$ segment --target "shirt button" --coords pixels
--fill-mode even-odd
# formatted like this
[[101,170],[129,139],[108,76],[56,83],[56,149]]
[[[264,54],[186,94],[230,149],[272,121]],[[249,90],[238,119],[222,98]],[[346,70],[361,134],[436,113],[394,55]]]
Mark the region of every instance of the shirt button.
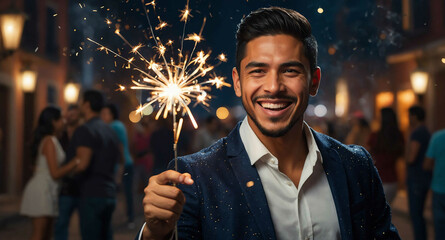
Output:
[[272,159],[270,159],[269,162],[270,164],[274,164],[274,160]]
[[290,186],[292,186],[292,182],[288,181],[287,180],[287,185]]

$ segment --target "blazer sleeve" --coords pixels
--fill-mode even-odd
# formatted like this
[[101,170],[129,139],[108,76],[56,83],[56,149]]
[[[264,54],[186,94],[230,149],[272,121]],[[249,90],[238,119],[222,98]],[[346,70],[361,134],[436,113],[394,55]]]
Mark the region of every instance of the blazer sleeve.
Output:
[[[400,237],[397,230],[391,221],[391,211],[390,207],[386,201],[381,180],[374,164],[371,164],[371,183],[371,188],[372,202],[370,214],[372,234],[374,236],[370,236],[370,239],[400,239]],[[372,159],[369,153],[362,147],[362,150],[369,160],[371,163]]]
[[[186,198],[186,202],[183,208],[183,211],[177,223],[178,233],[179,239],[202,239],[201,219],[200,218],[201,195],[200,190],[198,186],[199,182],[199,176],[195,172],[191,165],[187,163],[187,161],[179,157],[178,162],[178,172],[183,173],[190,173],[195,184],[189,186],[187,185],[178,185],[178,188],[182,191]],[[169,163],[168,168],[174,170],[174,160]]]

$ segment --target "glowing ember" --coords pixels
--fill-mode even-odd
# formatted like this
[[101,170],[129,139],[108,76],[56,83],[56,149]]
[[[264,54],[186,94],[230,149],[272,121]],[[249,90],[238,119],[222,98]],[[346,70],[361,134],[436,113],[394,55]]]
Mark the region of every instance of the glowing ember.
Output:
[[118,91],[125,91],[126,89],[126,87],[122,85],[118,84],[118,89],[115,90]]

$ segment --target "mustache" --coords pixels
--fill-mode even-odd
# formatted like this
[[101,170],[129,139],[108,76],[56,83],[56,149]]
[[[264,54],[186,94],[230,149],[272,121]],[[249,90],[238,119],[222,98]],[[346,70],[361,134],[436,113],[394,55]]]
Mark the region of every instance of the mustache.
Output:
[[298,101],[298,98],[293,96],[285,95],[272,95],[264,94],[266,95],[261,95],[253,97],[252,101],[255,102],[259,99],[268,99],[273,100],[278,99],[283,100]]

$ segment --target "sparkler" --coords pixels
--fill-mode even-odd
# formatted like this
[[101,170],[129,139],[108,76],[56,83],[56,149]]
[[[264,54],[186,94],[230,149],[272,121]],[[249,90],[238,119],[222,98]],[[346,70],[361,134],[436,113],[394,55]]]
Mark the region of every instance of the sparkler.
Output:
[[[141,44],[133,45],[121,34],[119,29],[116,29],[115,34],[119,36],[131,49],[130,54],[136,55],[128,59],[122,55],[89,38],[88,40],[98,45],[98,50],[109,52],[122,59],[127,62],[127,68],[131,67],[142,75],[142,81],[132,81],[134,85],[129,88],[150,91],[151,97],[148,102],[140,106],[135,112],[142,114],[144,109],[156,103],[159,108],[155,117],[156,121],[160,117],[166,118],[171,112],[173,120],[173,128],[174,142],[173,146],[174,154],[175,170],[177,170],[177,146],[183,122],[182,116],[188,115],[195,129],[199,127],[188,105],[193,101],[208,107],[211,97],[207,92],[214,86],[219,89],[225,86],[230,87],[231,85],[225,82],[225,78],[217,76],[214,74],[206,80],[200,81],[204,78],[213,70],[214,66],[207,64],[210,54],[202,51],[195,52],[198,43],[204,40],[202,33],[205,22],[205,17],[199,34],[194,33],[188,34],[185,38],[185,31],[187,22],[192,15],[188,0],[185,9],[181,10],[180,21],[184,23],[180,49],[177,50],[177,60],[174,59],[173,40],[168,40],[164,45],[159,37],[155,36],[146,6],[152,5],[154,10],[156,4],[154,0],[147,4],[142,0],[142,3],[149,26],[150,33],[155,43],[154,49],[157,53],[154,58],[148,60],[140,53],[140,49],[144,46]],[[184,40],[194,42],[193,48],[190,54],[183,54]],[[159,23],[154,30],[161,30],[169,25],[158,16]],[[220,54],[217,58],[220,62],[226,62],[227,58],[224,54]],[[171,47],[171,58],[166,58],[167,46]],[[124,91],[127,87],[119,85],[117,91]],[[144,67],[139,67],[136,62],[142,62]],[[106,19],[106,24],[110,27],[111,21]],[[158,63],[156,59],[162,59]],[[178,230],[175,226],[175,234]],[[176,120],[179,115],[179,121]]]

